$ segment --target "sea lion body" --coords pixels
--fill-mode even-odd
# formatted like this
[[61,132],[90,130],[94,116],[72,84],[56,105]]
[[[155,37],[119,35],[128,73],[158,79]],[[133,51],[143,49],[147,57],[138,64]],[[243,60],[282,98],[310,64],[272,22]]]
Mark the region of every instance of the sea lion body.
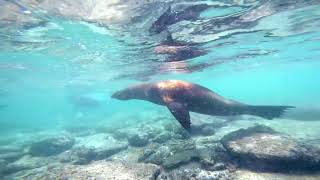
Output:
[[121,100],[138,99],[149,101],[159,105],[167,106],[170,111],[185,129],[190,130],[190,118],[189,111],[208,115],[221,116],[248,114],[260,116],[268,119],[272,119],[280,116],[287,109],[293,106],[253,106],[227,99],[204,87],[196,84],[178,80],[169,80],[167,81],[162,81],[154,83],[150,83],[133,86],[117,92],[112,95],[113,98],[116,98]]
[[[243,105],[234,101],[225,99],[217,94],[206,88],[202,86],[181,81],[170,80],[172,81],[168,81],[160,82],[155,84],[151,84],[151,88],[155,88],[159,91],[157,93],[163,98],[160,98],[160,103],[157,104],[165,105],[169,102],[180,102],[190,111],[203,114],[212,115],[223,116],[230,115],[235,112],[228,111],[232,109]],[[151,99],[157,99],[156,97]]]

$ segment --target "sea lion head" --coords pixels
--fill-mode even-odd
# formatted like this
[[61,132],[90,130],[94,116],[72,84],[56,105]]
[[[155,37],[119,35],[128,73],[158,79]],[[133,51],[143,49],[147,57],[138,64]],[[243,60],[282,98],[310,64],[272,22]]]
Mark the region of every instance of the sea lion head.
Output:
[[116,99],[123,100],[129,100],[134,98],[135,97],[133,93],[134,92],[129,89],[127,87],[126,89],[120,90],[115,92],[111,97]]
[[144,99],[148,97],[148,89],[149,91],[148,85],[142,84],[143,85],[138,85],[126,88],[115,92],[111,97],[119,100],[123,100],[140,99]]

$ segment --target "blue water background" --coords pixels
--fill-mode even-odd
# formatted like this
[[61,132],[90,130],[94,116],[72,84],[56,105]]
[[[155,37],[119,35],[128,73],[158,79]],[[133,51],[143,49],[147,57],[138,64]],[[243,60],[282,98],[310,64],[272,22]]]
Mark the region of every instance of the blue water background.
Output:
[[[295,34],[281,35],[292,22],[277,21],[286,14],[277,14],[270,18],[263,19],[265,30],[243,33],[238,33],[200,45],[209,51],[209,54],[184,62],[190,64],[213,63],[206,68],[190,73],[185,73],[177,71],[162,71],[156,67],[172,67],[172,64],[149,60],[159,57],[151,54],[156,41],[147,45],[140,44],[138,36],[119,35],[116,30],[102,27],[96,24],[75,20],[60,18],[52,18],[48,25],[27,29],[20,29],[8,35],[2,33],[3,42],[0,51],[0,105],[5,105],[0,110],[0,133],[15,133],[21,131],[33,131],[83,126],[90,127],[103,126],[115,128],[163,117],[173,120],[166,108],[143,101],[134,100],[125,102],[109,98],[111,94],[120,89],[139,83],[170,79],[180,79],[200,84],[212,90],[225,97],[250,104],[263,105],[291,105],[299,107],[305,107],[320,108],[320,70],[320,32],[318,27],[313,27],[309,30]],[[304,17],[309,15],[315,19],[319,17],[318,6],[314,6],[293,13]],[[220,16],[240,10],[236,8],[229,11],[210,12],[213,10],[204,12],[201,16],[207,18],[214,16]],[[306,12],[317,14],[312,16]]]

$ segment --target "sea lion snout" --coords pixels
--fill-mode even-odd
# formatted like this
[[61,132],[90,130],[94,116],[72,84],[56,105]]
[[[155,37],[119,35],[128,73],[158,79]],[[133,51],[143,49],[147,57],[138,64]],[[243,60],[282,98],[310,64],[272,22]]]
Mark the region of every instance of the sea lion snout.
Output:
[[124,91],[118,91],[116,92],[110,97],[121,100],[127,100],[132,98],[130,97],[129,97],[128,93],[127,93]]

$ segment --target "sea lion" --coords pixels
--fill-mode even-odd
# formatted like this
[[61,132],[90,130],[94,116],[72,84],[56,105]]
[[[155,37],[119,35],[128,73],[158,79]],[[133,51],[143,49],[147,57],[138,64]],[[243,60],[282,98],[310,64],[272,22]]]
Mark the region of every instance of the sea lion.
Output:
[[173,115],[186,130],[190,131],[190,118],[189,111],[190,111],[202,114],[218,116],[225,116],[247,114],[258,116],[268,119],[279,117],[288,109],[294,106],[259,106],[249,105],[232,100],[227,99],[204,87],[199,85],[179,80],[168,80],[154,83],[148,83],[134,86],[115,92],[111,97],[121,100],[139,99],[149,101],[159,105],[167,106],[170,111]]
[[193,46],[183,45],[185,46],[175,46],[162,45],[155,47],[154,51],[158,54],[164,54],[171,55],[165,60],[168,62],[184,61],[185,60],[195,58],[207,54],[207,52],[203,50]]
[[172,10],[171,6],[153,23],[149,30],[149,32],[153,33],[154,34],[158,34],[167,29],[168,27],[169,26],[174,24],[180,21],[187,20],[197,20],[200,15],[201,12],[209,8],[210,6],[206,4],[197,4],[186,8],[181,11],[178,12],[174,10]]
[[174,40],[170,32],[168,30],[167,32],[167,36],[165,40],[160,44],[154,48],[154,52],[158,54],[164,54],[169,56],[166,58],[166,62],[172,62],[183,61],[185,60],[194,58],[205,55],[209,52],[205,50],[201,48],[200,48],[194,44],[185,43]]

